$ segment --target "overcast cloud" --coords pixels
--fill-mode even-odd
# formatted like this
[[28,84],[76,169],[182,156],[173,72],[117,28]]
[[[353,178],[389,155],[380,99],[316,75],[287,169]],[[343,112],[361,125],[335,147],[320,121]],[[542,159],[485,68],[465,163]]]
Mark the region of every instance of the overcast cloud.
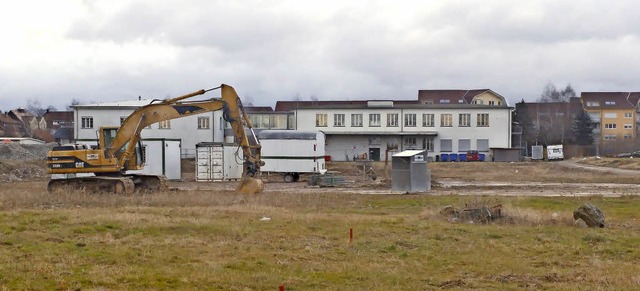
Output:
[[630,1],[397,1],[183,1],[120,0],[114,1],[25,0],[12,2],[0,11],[0,36],[4,37],[0,52],[0,111],[27,105],[27,99],[62,109],[74,98],[86,103],[175,96],[224,83],[234,86],[243,99],[257,105],[273,106],[277,100],[310,99],[330,100],[361,99],[415,99],[419,89],[468,89],[489,88],[506,97],[510,105],[522,99],[535,101],[548,81],[564,88],[569,82],[578,93],[584,91],[639,91],[640,61],[640,2]]

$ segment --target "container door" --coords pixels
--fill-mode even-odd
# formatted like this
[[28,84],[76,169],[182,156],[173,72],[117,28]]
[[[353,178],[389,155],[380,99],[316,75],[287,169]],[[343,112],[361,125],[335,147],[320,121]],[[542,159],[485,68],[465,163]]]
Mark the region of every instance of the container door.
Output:
[[196,181],[212,181],[211,170],[211,147],[198,147],[196,150]]
[[211,152],[211,165],[210,169],[212,180],[222,180],[224,179],[223,164],[224,160],[223,159],[224,155],[223,154],[223,147],[221,146],[213,146]]

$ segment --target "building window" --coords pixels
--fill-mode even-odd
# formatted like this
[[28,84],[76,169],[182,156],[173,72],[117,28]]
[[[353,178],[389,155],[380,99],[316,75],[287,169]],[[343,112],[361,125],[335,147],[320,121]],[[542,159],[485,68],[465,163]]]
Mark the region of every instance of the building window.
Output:
[[441,104],[449,104],[450,102],[450,100],[448,99],[440,99],[439,102]]
[[426,127],[433,127],[435,126],[434,121],[434,114],[423,114],[423,126]]
[[625,112],[624,114],[624,118],[632,118],[632,112]]
[[381,125],[381,119],[380,114],[369,114],[369,126],[372,127],[380,127]]
[[363,125],[363,115],[361,114],[351,114],[351,126],[354,127],[362,127]]
[[316,127],[327,127],[327,114],[325,113],[320,113],[316,114]]
[[633,129],[633,125],[631,124],[624,124],[624,129]]
[[604,128],[607,129],[615,129],[617,128],[617,124],[613,123],[608,123],[610,124],[604,124]]
[[334,127],[344,127],[345,125],[345,114],[334,114]]
[[470,114],[459,114],[459,126],[462,127],[470,127]]
[[474,100],[473,104],[483,105],[484,101],[483,103],[483,100],[479,99],[478,100]]
[[452,140],[450,139],[441,139],[440,142],[441,142],[440,147],[440,151],[443,152],[451,152],[452,150]]
[[459,142],[459,152],[463,152],[465,153],[470,150],[471,140],[469,139],[459,139],[458,144]]
[[283,114],[274,115],[272,114],[270,115],[269,116],[269,128],[272,129],[287,129],[288,127],[287,123],[288,121],[288,116]]
[[587,101],[587,106],[590,107],[595,107],[599,106],[599,101]]
[[477,142],[477,150],[481,152],[488,152],[489,150],[489,140],[487,139],[478,139]]
[[210,121],[209,117],[198,117],[198,129],[209,129],[210,127]]
[[81,118],[82,128],[85,129],[89,129],[93,128],[93,117],[83,117]]
[[605,105],[614,105],[617,103],[614,101],[605,101]]
[[495,101],[488,101],[489,105],[495,105]]
[[387,114],[387,126],[390,127],[397,127],[398,125],[398,114],[396,113],[391,113]]
[[405,143],[405,147],[412,147],[412,148],[416,146],[416,138],[414,137],[406,137],[404,141]]
[[628,134],[626,134],[622,137],[626,140],[628,140],[632,138],[632,136]]
[[604,135],[604,140],[616,140],[617,138],[617,136],[615,135]]
[[605,113],[604,116],[604,118],[617,118],[617,113],[613,112],[608,112],[610,113]]
[[407,127],[415,127],[416,125],[416,114],[405,114],[404,119],[404,125]]
[[120,125],[124,124],[124,120],[125,121],[127,117],[125,116],[121,116],[120,119]]
[[480,127],[488,127],[489,125],[489,114],[485,113],[480,113],[482,114],[477,114],[477,126]]
[[441,114],[441,127],[451,127],[452,125],[452,114]]
[[427,137],[423,139],[423,149],[425,149],[429,151],[434,151],[434,143],[433,138],[429,137]]
[[167,120],[165,121],[160,121],[159,124],[159,129],[170,129],[171,127],[171,120]]

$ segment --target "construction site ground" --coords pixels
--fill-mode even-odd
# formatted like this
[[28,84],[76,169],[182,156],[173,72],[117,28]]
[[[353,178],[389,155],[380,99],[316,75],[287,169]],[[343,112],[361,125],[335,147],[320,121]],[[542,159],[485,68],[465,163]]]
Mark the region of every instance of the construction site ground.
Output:
[[[614,197],[640,194],[640,159],[624,158],[580,158],[570,160],[551,162],[542,161],[530,162],[437,162],[429,163],[428,167],[432,176],[432,187],[428,194],[433,195],[497,195],[520,196],[577,196],[598,195]],[[334,187],[309,186],[306,182],[307,175],[302,175],[300,181],[295,183],[284,183],[280,174],[264,174],[260,177],[265,183],[265,192],[303,192],[307,193],[338,192],[364,194],[407,194],[403,192],[392,191],[390,163],[386,170],[383,162],[372,163],[378,179],[373,180],[359,167],[357,162],[328,162],[326,168],[345,178],[345,184]],[[181,190],[233,190],[239,182],[234,181],[212,182],[196,182],[192,170],[193,162],[186,159],[183,165],[183,181],[172,181],[169,186]]]
[[[539,161],[534,162],[433,162],[428,164],[432,179],[430,192],[421,194],[438,195],[486,195],[529,196],[577,196],[598,195],[614,197],[640,194],[640,159],[626,158],[580,158],[554,162]],[[328,162],[327,167],[333,174],[344,178],[345,183],[331,187],[308,186],[306,180],[309,175],[302,174],[299,182],[285,183],[280,174],[274,173],[269,174],[263,173],[260,177],[265,183],[264,192],[338,193],[375,194],[407,194],[403,192],[392,191],[390,163],[386,169],[383,162],[371,162],[377,176],[375,180],[365,174],[358,162]],[[45,190],[48,179],[45,168],[44,160],[20,160],[2,159],[0,163],[0,183],[26,183],[35,190]],[[170,189],[179,191],[202,190],[234,190],[239,181],[196,182],[195,177],[195,166],[193,160],[185,159],[182,165],[182,179],[169,182]]]

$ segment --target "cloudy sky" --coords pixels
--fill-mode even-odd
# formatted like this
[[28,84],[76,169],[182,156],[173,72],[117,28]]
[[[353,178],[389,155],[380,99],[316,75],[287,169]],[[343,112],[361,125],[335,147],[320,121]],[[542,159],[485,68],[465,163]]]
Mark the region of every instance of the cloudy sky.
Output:
[[506,1],[496,0],[472,1],[313,1],[119,0],[20,0],[4,6],[0,13],[0,111],[26,105],[30,100],[62,109],[74,99],[86,103],[175,96],[224,83],[234,86],[246,103],[274,106],[276,100],[416,99],[419,89],[466,89],[489,88],[506,97],[511,105],[522,99],[536,100],[548,82],[562,88],[570,83],[576,91],[640,91],[640,2],[630,0],[608,1],[583,0]]

